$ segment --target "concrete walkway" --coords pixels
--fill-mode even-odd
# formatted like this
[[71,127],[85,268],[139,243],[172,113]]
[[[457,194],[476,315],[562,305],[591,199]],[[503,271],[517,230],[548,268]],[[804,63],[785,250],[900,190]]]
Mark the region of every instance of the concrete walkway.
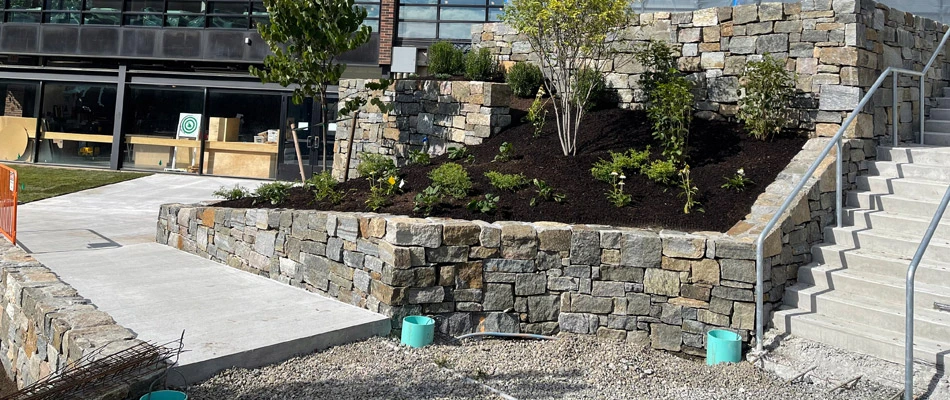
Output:
[[223,369],[234,366],[249,368],[284,360],[295,355],[390,332],[389,318],[268,279],[240,271],[154,242],[159,204],[175,202],[192,203],[213,199],[211,193],[223,185],[255,188],[260,182],[232,179],[164,174],[156,175],[23,205],[19,209],[18,244],[122,325],[134,331],[142,341],[164,342],[176,339],[185,331],[184,346],[179,369],[189,383],[204,379]]

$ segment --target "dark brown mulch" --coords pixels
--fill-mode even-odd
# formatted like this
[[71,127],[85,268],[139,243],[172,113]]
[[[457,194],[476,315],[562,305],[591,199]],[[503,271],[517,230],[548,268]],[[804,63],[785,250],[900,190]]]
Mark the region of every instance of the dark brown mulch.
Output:
[[[511,107],[516,125],[485,141],[482,145],[469,147],[476,160],[473,164],[464,164],[475,185],[468,200],[445,202],[434,211],[433,216],[494,221],[504,220],[547,221],[698,231],[703,230],[725,232],[747,215],[756,198],[798,152],[806,140],[802,137],[783,137],[768,141],[753,140],[735,123],[694,120],[689,137],[691,177],[701,194],[699,199],[705,212],[683,213],[684,199],[679,196],[681,189],[657,184],[638,174],[628,174],[626,192],[634,196],[631,206],[618,208],[609,203],[605,195],[610,186],[591,177],[590,168],[599,158],[609,158],[608,150],[623,151],[629,148],[642,149],[651,144],[656,159],[659,148],[652,138],[649,123],[644,112],[615,109],[597,110],[586,115],[577,139],[577,156],[564,156],[558,140],[553,112],[549,112],[543,135],[539,138],[532,138],[533,127],[519,122],[531,100],[517,99]],[[535,192],[532,185],[517,192],[501,192],[490,186],[483,174],[491,170],[507,173],[523,173],[529,178],[540,178],[568,197],[565,203],[545,202],[530,208],[529,203]],[[283,208],[347,211],[366,211],[364,204],[370,186],[365,179],[356,179],[339,186],[348,192],[343,203],[335,206],[314,203],[312,194],[296,187],[289,200],[277,206]],[[445,155],[434,158],[430,166],[406,166],[399,172],[406,181],[405,192],[396,196],[390,204],[377,212],[423,217],[413,211],[413,199],[416,193],[430,184],[427,174],[437,166],[450,160]],[[482,198],[486,192],[501,195],[497,212],[491,215],[473,213],[464,206],[469,199]],[[755,183],[742,192],[720,188],[726,177],[732,177],[740,167]],[[491,162],[503,142],[513,143],[517,158],[507,163]],[[232,207],[250,207],[252,200],[244,199],[220,204]]]

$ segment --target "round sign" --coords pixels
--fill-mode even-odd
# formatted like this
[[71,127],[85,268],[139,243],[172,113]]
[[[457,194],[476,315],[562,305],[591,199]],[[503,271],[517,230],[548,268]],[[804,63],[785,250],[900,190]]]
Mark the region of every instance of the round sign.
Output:
[[28,143],[28,137],[27,133],[23,127],[12,124],[8,124],[0,130],[0,160],[13,161],[18,160],[26,151]]
[[178,130],[184,135],[189,136],[195,136],[197,132],[199,124],[198,120],[195,116],[191,115],[186,115],[181,121],[181,125]]

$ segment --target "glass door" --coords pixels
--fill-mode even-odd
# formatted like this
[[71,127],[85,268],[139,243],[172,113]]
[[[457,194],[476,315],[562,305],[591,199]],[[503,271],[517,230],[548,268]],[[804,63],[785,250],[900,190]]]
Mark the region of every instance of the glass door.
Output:
[[[302,163],[303,175],[308,178],[315,174],[324,171],[324,161],[327,170],[332,170],[335,127],[336,103],[330,103],[330,122],[326,138],[326,142],[324,146],[319,101],[309,98],[299,105],[293,103],[290,96],[285,95],[286,113],[282,143],[281,160],[278,173],[278,179],[283,180],[295,181],[300,180]],[[299,163],[297,156],[298,148],[300,155]],[[324,150],[326,150],[326,158],[324,159]]]

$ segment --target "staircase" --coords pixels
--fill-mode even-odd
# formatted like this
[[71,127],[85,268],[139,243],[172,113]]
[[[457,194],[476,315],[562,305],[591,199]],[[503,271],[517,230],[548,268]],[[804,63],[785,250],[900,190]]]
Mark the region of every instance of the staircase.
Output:
[[942,89],[945,97],[936,98],[937,107],[930,110],[930,118],[925,121],[925,144],[931,145],[944,146],[950,145],[950,86]]
[[[848,193],[842,228],[827,227],[825,231],[825,243],[812,248],[813,263],[799,268],[798,283],[785,289],[784,306],[774,313],[773,322],[776,328],[794,335],[903,364],[904,354],[905,277],[908,265],[950,181],[950,147],[911,146],[896,148],[879,147],[877,161],[869,164],[869,176],[858,177],[858,190]],[[943,365],[950,351],[950,307],[950,281],[950,212],[947,212],[938,228],[917,272],[915,308],[915,357],[920,363]],[[927,143],[950,145],[950,98],[938,99],[940,109],[932,109],[932,117],[948,119],[926,121]]]

